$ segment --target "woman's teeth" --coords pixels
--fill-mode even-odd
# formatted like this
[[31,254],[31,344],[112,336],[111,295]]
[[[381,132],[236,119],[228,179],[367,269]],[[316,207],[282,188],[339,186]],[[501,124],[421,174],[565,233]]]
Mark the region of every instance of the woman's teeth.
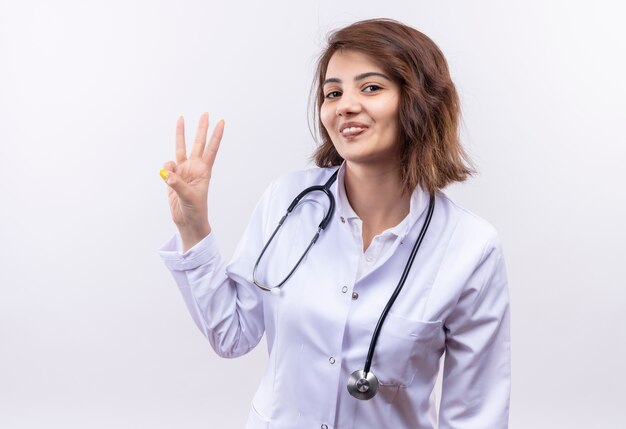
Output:
[[357,127],[349,127],[342,130],[342,134],[350,134],[358,132],[363,130],[365,128]]

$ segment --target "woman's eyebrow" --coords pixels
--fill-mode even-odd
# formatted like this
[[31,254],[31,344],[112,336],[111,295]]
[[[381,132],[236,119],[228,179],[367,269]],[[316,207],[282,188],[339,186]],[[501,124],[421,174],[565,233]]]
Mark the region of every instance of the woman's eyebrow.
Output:
[[382,73],[376,72],[367,72],[357,75],[354,79],[354,81],[358,81],[372,76],[378,76],[390,81],[391,80],[389,77]]
[[[376,72],[366,72],[355,76],[354,80],[355,82],[373,76],[378,76],[390,81],[391,79],[386,75],[382,73]],[[337,78],[328,78],[323,82],[323,86],[324,86],[329,83],[342,83],[341,79]]]

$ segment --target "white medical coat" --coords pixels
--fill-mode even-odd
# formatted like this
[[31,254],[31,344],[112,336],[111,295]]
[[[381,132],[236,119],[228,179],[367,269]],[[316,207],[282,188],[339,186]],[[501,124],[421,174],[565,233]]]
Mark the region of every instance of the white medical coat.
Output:
[[[374,328],[399,279],[426,216],[429,195],[418,186],[411,198],[409,214],[400,224],[376,237],[365,253],[361,242],[361,223],[348,204],[343,185],[343,168],[331,188],[338,204],[329,225],[291,278],[279,292],[263,292],[252,283],[252,270],[258,256],[292,199],[306,187],[325,183],[335,169],[315,168],[285,176],[271,185],[260,200],[231,262],[227,264],[219,253],[214,231],[182,255],[180,237],[176,234],[159,252],[179,287],[193,319],[219,356],[234,357],[247,353],[258,344],[265,332],[270,361],[254,398],[247,423],[247,429],[319,428],[324,429],[383,428],[499,429],[507,427],[510,385],[509,306],[505,265],[497,233],[486,221],[453,203],[444,193],[438,191],[432,220],[403,289],[385,321],[376,347],[371,369],[381,382],[377,396],[367,402],[352,398],[346,388],[349,374],[363,367]],[[270,286],[279,282],[294,265],[320,223],[328,204],[326,195],[316,191],[294,210],[261,262],[257,277]],[[444,352],[443,385],[439,416],[435,411],[433,389]]]

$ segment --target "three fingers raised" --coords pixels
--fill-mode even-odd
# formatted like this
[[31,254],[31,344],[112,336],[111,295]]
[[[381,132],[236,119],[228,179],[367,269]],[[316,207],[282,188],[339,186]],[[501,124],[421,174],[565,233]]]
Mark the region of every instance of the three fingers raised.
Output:
[[[209,171],[209,175],[217,154],[223,134],[225,123],[223,119],[217,123],[207,144],[206,139],[208,128],[208,112],[201,115],[197,131],[190,158],[200,158],[203,162],[208,164]],[[164,164],[160,174],[162,178],[172,187],[176,181],[176,174],[170,175],[170,172],[176,173],[177,166],[187,161],[187,154],[185,140],[184,119],[181,115],[177,120],[176,129],[176,162],[170,160]]]
[[[202,158],[206,162],[213,163],[215,159],[223,134],[224,126],[224,120],[220,120],[214,129],[207,146],[206,142],[209,122],[208,113],[205,112],[201,115],[190,157]],[[180,163],[187,160],[187,153],[185,141],[184,118],[180,116],[176,125],[176,162]]]

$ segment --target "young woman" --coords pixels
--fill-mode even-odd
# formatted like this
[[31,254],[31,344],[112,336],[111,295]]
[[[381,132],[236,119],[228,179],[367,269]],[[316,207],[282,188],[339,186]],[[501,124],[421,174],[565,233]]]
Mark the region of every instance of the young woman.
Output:
[[[207,192],[213,164],[225,123],[218,123],[207,145],[208,115],[202,115],[191,155],[187,158],[182,119],[177,124],[176,162],[169,161],[161,172],[167,183],[172,216],[180,232],[161,249],[161,256],[177,282],[194,321],[220,356],[233,357],[248,353],[266,334],[270,361],[252,404],[247,428],[451,428],[494,429],[507,427],[510,378],[509,355],[509,310],[506,271],[496,230],[477,216],[453,203],[441,190],[450,183],[464,180],[473,172],[458,139],[459,101],[443,55],[434,43],[419,31],[389,19],[361,21],[332,33],[317,66],[315,99],[321,142],[314,156],[319,167],[291,174],[274,182],[259,201],[232,261],[227,264],[220,255],[207,216]],[[442,393],[438,416],[432,391],[444,356]],[[295,201],[305,188],[317,186]]]

